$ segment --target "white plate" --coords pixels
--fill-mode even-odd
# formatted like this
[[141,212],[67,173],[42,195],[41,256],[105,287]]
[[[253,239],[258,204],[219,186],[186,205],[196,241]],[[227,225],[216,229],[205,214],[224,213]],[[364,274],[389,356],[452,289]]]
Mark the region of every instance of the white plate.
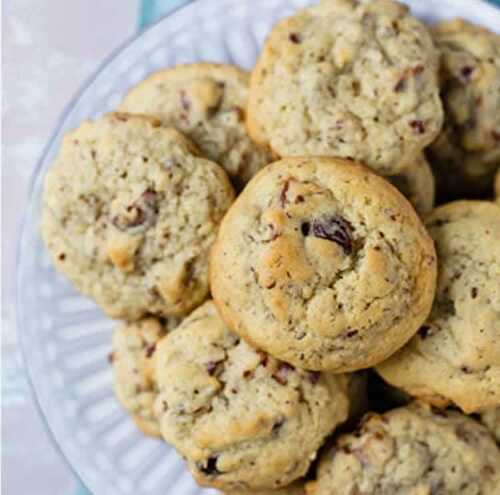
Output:
[[[74,100],[64,115],[39,164],[26,217],[20,245],[17,300],[21,339],[32,384],[49,428],[62,453],[90,491],[95,494],[193,494],[199,492],[175,452],[164,443],[141,435],[115,400],[111,387],[111,374],[106,358],[110,345],[110,332],[114,322],[105,318],[92,302],[76,293],[65,279],[54,271],[44,251],[38,231],[42,179],[56,153],[62,134],[87,118],[91,118],[115,108],[127,90],[150,72],[174,64],[205,60],[234,63],[250,69],[254,64],[259,48],[272,25],[280,18],[290,14],[298,8],[315,2],[308,0],[199,0],[167,17],[127,44],[107,60]],[[500,30],[500,11],[478,0],[407,0],[416,15],[429,21],[461,16],[496,30]]]

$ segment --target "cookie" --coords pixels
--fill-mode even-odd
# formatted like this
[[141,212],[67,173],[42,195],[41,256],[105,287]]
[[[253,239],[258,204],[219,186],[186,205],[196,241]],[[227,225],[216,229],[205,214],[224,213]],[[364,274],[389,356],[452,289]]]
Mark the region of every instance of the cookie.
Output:
[[435,142],[429,147],[428,154],[436,176],[438,195],[441,201],[466,197],[483,197],[490,194],[493,177],[500,163],[500,35],[460,19],[442,22],[433,27],[432,34],[441,55],[441,91],[445,112],[445,121],[442,131]]
[[57,159],[47,174],[43,196],[42,235],[56,268],[66,275],[82,293],[93,298],[109,316],[133,321],[148,313],[165,316],[185,314],[205,300],[208,294],[208,252],[216,234],[219,222],[233,200],[234,193],[224,170],[215,163],[199,157],[193,145],[175,130],[160,127],[160,122],[153,118],[116,113],[85,123],[65,136]]
[[397,174],[436,137],[441,127],[443,115],[438,86],[438,56],[429,33],[422,23],[410,15],[407,6],[388,0],[361,2],[354,0],[324,0],[320,4],[303,10],[277,24],[269,36],[251,77],[247,124],[250,135],[259,143],[270,146],[281,157],[315,155],[349,157],[368,165],[383,175]]
[[326,436],[347,417],[348,402],[344,377],[301,370],[273,358],[262,351],[254,349],[229,331],[219,316],[213,303],[209,301],[196,310],[158,345],[156,359],[156,376],[160,391],[155,407],[164,439],[175,447],[186,460],[195,479],[201,486],[211,486],[226,491],[275,489],[286,485],[304,475]]
[[272,490],[260,490],[256,492],[254,491],[251,492],[238,490],[229,492],[225,492],[225,495],[306,495],[305,489],[305,485],[303,481],[299,481],[287,486],[280,489]]
[[112,351],[109,356],[113,371],[114,387],[115,394],[121,404],[130,414],[140,429],[146,434],[154,436],[160,436],[158,423],[153,411],[153,407],[157,394],[157,389],[154,377],[154,355],[157,344],[167,333],[179,324],[179,320],[175,318],[161,321],[156,318],[149,317],[135,322],[123,323],[114,330],[112,340]]
[[341,372],[369,367],[386,358],[410,339],[428,315],[434,294],[436,270],[436,259],[432,241],[411,205],[393,186],[367,168],[350,161],[330,158],[310,157],[306,158],[289,158],[269,165],[253,178],[225,216],[212,251],[210,271],[212,294],[223,318],[232,330],[254,345],[291,364],[308,369]]
[[492,408],[485,411],[480,414],[480,420],[489,430],[499,444],[500,444],[500,407]]
[[408,199],[420,216],[424,216],[432,210],[434,205],[435,189],[434,177],[430,166],[423,154],[419,154],[403,171],[396,175],[384,177],[390,182]]
[[218,163],[224,168],[235,185],[239,190],[261,168],[271,161],[271,155],[267,148],[253,143],[247,134],[245,127],[245,111],[248,93],[248,73],[234,66],[208,63],[197,63],[169,68],[155,73],[140,83],[127,94],[120,106],[121,111],[151,114],[161,119],[163,125],[175,127],[193,141],[200,149],[204,156]]
[[500,405],[500,268],[500,206],[492,202],[470,201],[456,201],[438,208],[427,218],[426,225],[435,242],[439,269],[436,296],[430,316],[418,332],[404,348],[376,368],[385,380],[411,394],[439,406],[455,404],[468,413]]
[[488,494],[500,493],[500,452],[486,429],[474,420],[457,412],[434,410],[423,404],[413,403],[406,407],[395,409],[382,415],[368,413],[355,433],[341,436],[333,448],[320,459],[317,480],[307,486],[307,495],[322,495],[345,494],[369,495]]

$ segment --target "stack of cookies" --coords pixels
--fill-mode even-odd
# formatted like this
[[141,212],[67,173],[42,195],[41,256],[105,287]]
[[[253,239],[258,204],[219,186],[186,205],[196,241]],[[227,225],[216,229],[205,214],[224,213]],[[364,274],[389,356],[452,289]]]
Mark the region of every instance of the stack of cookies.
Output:
[[325,0],[278,23],[272,30],[251,76],[236,67],[206,63],[174,67],[153,74],[128,93],[117,111],[85,124],[67,135],[45,181],[42,234],[56,267],[111,317],[124,320],[114,331],[111,358],[116,396],[145,434],[162,437],[181,454],[198,484],[217,488],[227,494],[500,494],[500,199],[500,171],[500,36],[458,19],[428,28],[393,0]]

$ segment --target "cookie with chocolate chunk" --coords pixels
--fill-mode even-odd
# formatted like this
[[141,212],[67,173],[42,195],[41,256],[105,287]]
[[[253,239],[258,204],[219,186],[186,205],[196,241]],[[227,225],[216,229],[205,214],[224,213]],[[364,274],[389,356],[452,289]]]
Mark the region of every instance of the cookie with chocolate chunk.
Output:
[[212,294],[224,320],[234,332],[278,358],[307,369],[343,372],[369,367],[385,359],[409,340],[425,320],[431,308],[435,288],[436,258],[432,241],[411,205],[391,184],[365,167],[346,160],[316,157],[286,159],[269,165],[253,178],[225,216],[212,251],[210,272]]
[[384,362],[377,366],[377,370],[386,381],[412,395],[439,406],[455,404],[468,414],[500,405],[500,248],[500,206],[494,202],[468,201],[456,201],[437,208],[426,218],[426,225],[435,243],[438,257],[438,278],[436,296],[429,318],[407,345]]
[[426,27],[410,14],[407,6],[391,0],[374,0],[366,3],[353,0],[324,0],[320,4],[302,10],[278,23],[270,33],[251,77],[247,124],[250,134],[257,142],[268,146],[281,157],[317,155],[350,158],[363,163],[383,175],[392,175],[401,172],[412,159],[434,140],[441,128],[443,116],[438,83],[438,55]]
[[341,436],[330,451],[321,457],[316,480],[307,485],[306,490],[309,495],[355,494],[359,495],[446,494],[489,494],[500,493],[500,452],[486,429],[474,420],[458,412],[434,410],[423,403],[413,403],[408,406],[393,410],[382,415],[372,413],[367,415],[354,433]]
[[212,301],[208,301],[189,316],[157,346],[155,373],[160,392],[155,407],[164,439],[175,447],[187,461],[189,469],[199,484],[218,488],[225,491],[255,491],[281,488],[304,475],[324,440],[347,416],[348,404],[345,377],[301,370],[280,361],[262,351],[252,348],[228,329],[218,314]]
[[158,119],[114,112],[94,121],[88,121],[64,137],[58,157],[46,176],[43,197],[42,237],[58,270],[65,274],[82,293],[94,299],[109,316],[130,320],[137,319],[146,314],[155,314],[164,316],[185,314],[202,302],[208,296],[208,253],[217,231],[219,222],[233,200],[234,193],[224,170],[215,163],[199,157],[196,148],[176,130],[161,127]]
[[140,429],[146,434],[154,436],[160,436],[158,422],[153,412],[153,408],[157,393],[156,383],[154,377],[154,355],[159,341],[170,331],[178,325],[180,321],[176,318],[165,319],[161,321],[156,318],[148,317],[135,322],[124,323],[114,329],[112,340],[112,351],[109,355],[109,360],[112,366],[113,372],[114,391],[117,398],[133,419]]
[[159,118],[164,126],[172,126],[179,130],[194,142],[205,156],[221,165],[239,190],[261,168],[271,161],[271,154],[267,148],[254,143],[249,137],[245,128],[245,118],[248,90],[248,73],[234,66],[208,63],[197,63],[186,65],[180,65],[154,73],[136,86],[127,94],[119,108],[123,111],[151,114]]
[[500,164],[500,35],[460,19],[456,19],[438,24],[432,28],[432,34],[441,55],[441,91],[445,112],[445,120],[442,132],[428,150],[428,155],[436,175],[438,196],[441,202],[452,199],[485,197],[490,194],[494,175]]

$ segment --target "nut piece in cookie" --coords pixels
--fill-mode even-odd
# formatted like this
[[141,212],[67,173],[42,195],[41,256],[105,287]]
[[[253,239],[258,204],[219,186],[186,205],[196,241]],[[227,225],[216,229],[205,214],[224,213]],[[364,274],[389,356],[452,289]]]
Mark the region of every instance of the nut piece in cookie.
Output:
[[269,36],[251,77],[247,124],[250,135],[259,143],[268,146],[281,157],[316,155],[351,158],[367,165],[383,175],[397,174],[437,136],[442,125],[443,113],[438,84],[438,55],[426,26],[410,15],[407,6],[388,0],[358,1],[354,0],[324,0],[320,5],[309,7],[278,23]]
[[180,65],[154,73],[136,86],[127,94],[120,106],[122,111],[146,113],[153,115],[160,119],[163,126],[171,126],[181,131],[197,145],[204,156],[218,163],[225,169],[236,188],[240,190],[257,171],[271,161],[271,154],[266,148],[255,143],[248,136],[245,127],[245,112],[248,94],[248,73],[234,66],[208,63],[197,63],[186,65]]
[[135,322],[123,323],[114,330],[112,340],[112,350],[108,357],[113,370],[114,388],[116,396],[124,408],[129,412],[136,423],[145,434],[156,436],[160,436],[158,423],[153,412],[153,407],[157,394],[157,389],[154,377],[154,360],[156,347],[161,339],[170,331],[178,325],[179,321],[175,318],[161,321],[151,316]]
[[348,403],[345,377],[300,370],[250,346],[229,331],[217,312],[214,303],[210,300],[196,310],[158,345],[156,357],[156,377],[160,392],[155,407],[164,439],[175,447],[187,461],[190,470],[199,484],[218,488],[225,491],[278,489],[303,476],[324,440],[347,417]]
[[500,35],[460,19],[439,23],[432,28],[432,34],[441,56],[441,95],[444,103],[445,119],[442,131],[436,140],[429,148],[427,153],[436,176],[438,198],[440,202],[463,198],[484,198],[490,194],[494,175],[500,164]]
[[432,241],[411,205],[391,184],[368,169],[351,161],[329,158],[308,157],[283,159],[268,166],[253,178],[225,216],[211,255],[211,284],[212,294],[224,320],[234,332],[280,359],[302,368],[337,372],[352,371],[369,367],[385,359],[407,342],[424,322],[431,308],[435,288],[436,258]]
[[199,157],[193,144],[174,129],[162,128],[158,119],[137,115],[115,113],[85,123],[65,136],[58,157],[46,177],[43,198],[42,236],[58,270],[65,274],[82,293],[94,299],[109,316],[133,321],[148,313],[164,316],[185,314],[202,302],[208,296],[208,253],[217,231],[219,222],[233,200],[234,193],[224,170],[215,163]]
[[308,495],[354,494],[365,495],[438,494],[495,494],[500,492],[500,452],[486,429],[474,420],[458,412],[434,410],[429,406],[417,402],[381,415],[373,413],[368,413],[354,433],[341,436],[330,451],[325,453],[320,460],[316,481],[306,487]]
[[438,280],[435,300],[429,317],[409,343],[386,361],[377,366],[377,370],[386,381],[412,395],[438,406],[455,404],[467,414],[500,405],[500,206],[493,202],[469,201],[456,201],[437,208],[426,218],[426,225],[435,243],[438,259]]

